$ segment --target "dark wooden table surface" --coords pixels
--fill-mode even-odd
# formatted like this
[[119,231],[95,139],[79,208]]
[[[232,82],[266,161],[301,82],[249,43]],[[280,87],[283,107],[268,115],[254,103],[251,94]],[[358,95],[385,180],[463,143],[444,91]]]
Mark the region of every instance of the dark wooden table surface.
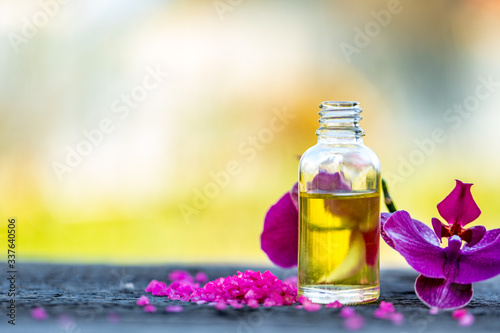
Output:
[[[128,266],[65,265],[51,264],[18,264],[16,279],[16,326],[8,324],[7,308],[11,299],[8,295],[9,284],[6,264],[0,266],[2,272],[0,302],[0,332],[71,332],[75,333],[96,332],[236,332],[322,332],[345,331],[338,309],[322,309],[317,312],[309,312],[291,307],[229,309],[220,312],[211,306],[169,300],[165,297],[151,297],[152,303],[158,307],[158,313],[146,313],[135,303],[138,297],[144,294],[144,288],[152,278],[167,282],[167,274],[174,269],[185,269],[193,273],[200,271],[206,272],[210,280],[248,269],[263,271],[269,269],[281,279],[295,274],[294,270],[283,270],[272,267],[202,266],[184,266],[180,265],[132,267]],[[467,309],[476,316],[473,327],[460,327],[447,311],[433,316],[414,294],[413,285],[416,275],[412,270],[383,270],[381,276],[381,297],[379,302],[355,307],[356,311],[364,317],[365,325],[361,332],[391,332],[406,333],[441,332],[500,332],[500,277],[474,285],[475,295]],[[381,300],[390,301],[405,317],[405,322],[400,326],[393,325],[390,321],[374,318],[373,313]],[[29,311],[35,306],[43,306],[50,317],[44,321],[35,321]],[[184,311],[177,313],[168,313],[163,310],[168,304],[183,304]]]

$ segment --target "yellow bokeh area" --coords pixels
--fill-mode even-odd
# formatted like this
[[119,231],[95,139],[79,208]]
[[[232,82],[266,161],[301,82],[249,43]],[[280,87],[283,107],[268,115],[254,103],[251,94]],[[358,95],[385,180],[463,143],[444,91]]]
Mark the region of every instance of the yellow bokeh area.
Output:
[[[482,212],[476,223],[491,228],[500,227],[499,129],[500,117],[500,42],[498,38],[500,7],[496,2],[482,0],[423,2],[402,0],[361,2],[333,1],[177,1],[0,1],[0,29],[4,37],[0,43],[0,218],[5,224],[0,229],[0,244],[6,244],[8,218],[16,218],[17,261],[142,264],[179,262],[211,263],[271,264],[259,246],[265,213],[297,180],[298,156],[315,143],[319,105],[324,100],[355,100],[363,107],[361,127],[366,131],[365,143],[378,154],[396,206],[429,225],[432,217],[440,217],[435,206],[453,189],[456,179],[475,184],[471,190]],[[381,262],[383,267],[405,265],[403,258],[383,244]]]

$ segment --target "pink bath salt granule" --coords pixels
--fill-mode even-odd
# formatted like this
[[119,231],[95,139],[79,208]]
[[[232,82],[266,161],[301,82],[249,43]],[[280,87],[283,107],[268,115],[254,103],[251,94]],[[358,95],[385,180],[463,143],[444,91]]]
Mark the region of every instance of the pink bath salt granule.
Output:
[[462,308],[454,311],[453,311],[452,315],[453,319],[458,320],[459,326],[471,326],[474,322],[475,318],[472,314],[467,312],[467,309],[463,308]]
[[298,300],[301,304],[303,309],[309,312],[313,312],[318,311],[322,308],[321,304],[317,304],[310,301],[310,299],[303,295],[301,295]]
[[362,329],[364,325],[364,318],[358,314],[354,314],[354,315],[348,317],[344,319],[344,326],[347,330],[354,331]]
[[465,315],[458,319],[459,325],[460,326],[465,326],[463,327],[470,326],[474,323],[475,319],[473,315],[470,313],[465,314]]
[[222,311],[226,309],[227,307],[227,305],[225,301],[221,300],[219,301],[215,304],[215,308],[218,310]]
[[145,292],[150,292],[154,295],[163,296],[165,296],[165,294],[167,287],[165,283],[156,280],[152,280],[145,289]]
[[402,313],[398,312],[396,312],[394,307],[392,303],[388,302],[382,301],[378,308],[374,311],[374,317],[381,319],[384,319],[391,320],[394,325],[401,325],[404,321],[404,317]]
[[267,298],[267,300],[266,298],[263,304],[264,307],[267,307],[278,306],[278,303],[271,298]]
[[208,281],[208,278],[206,273],[202,272],[198,272],[195,276],[195,281],[200,283],[204,283]]
[[335,301],[330,303],[329,303],[324,307],[329,308],[341,308],[343,306],[339,301]]
[[148,297],[143,295],[141,296],[140,296],[136,303],[137,305],[142,306],[149,305],[150,303],[150,301]]
[[322,305],[310,302],[304,302],[306,303],[302,303],[303,309],[306,311],[311,312],[315,312],[321,310]]
[[464,308],[460,308],[462,309],[458,309],[454,311],[453,310],[452,317],[455,319],[459,319],[467,314],[467,310]]
[[394,312],[395,310],[393,303],[389,302],[381,301],[380,306],[379,304],[379,309],[386,312]]
[[43,307],[35,307],[31,309],[31,317],[36,320],[41,321],[47,320],[48,319],[48,315],[46,311]]
[[243,304],[236,300],[228,300],[227,303],[228,304],[233,308],[235,309],[239,309],[243,308]]
[[341,309],[340,316],[343,318],[348,318],[352,317],[356,315],[355,309],[349,306],[346,306]]
[[171,272],[168,275],[169,280],[174,281],[187,281],[192,282],[193,280],[193,278],[190,273],[184,270],[175,270]]
[[259,301],[254,299],[252,299],[247,301],[247,306],[253,308],[258,308],[259,306]]
[[400,312],[391,312],[388,319],[391,320],[394,325],[401,325],[404,321],[404,315]]
[[176,313],[181,312],[183,311],[183,307],[180,305],[169,305],[171,306],[166,306],[165,311],[171,313]]
[[374,317],[375,317],[379,319],[387,319],[388,317],[388,313],[385,311],[379,308],[377,308],[374,312]]
[[143,311],[146,312],[153,313],[157,312],[157,310],[155,306],[150,304],[145,306],[144,305]]

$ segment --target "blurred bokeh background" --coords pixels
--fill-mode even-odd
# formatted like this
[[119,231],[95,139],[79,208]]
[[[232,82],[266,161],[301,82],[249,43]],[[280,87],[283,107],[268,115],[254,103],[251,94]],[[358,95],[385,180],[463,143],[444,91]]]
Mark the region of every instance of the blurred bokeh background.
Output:
[[[325,100],[357,100],[363,108],[365,141],[379,156],[396,205],[426,223],[439,216],[435,206],[454,188],[454,178],[473,183],[473,194],[483,213],[477,222],[491,228],[500,226],[499,125],[500,121],[500,2],[484,0],[410,1],[346,1],[234,0],[204,1],[157,0],[125,1],[0,0],[0,182],[1,244],[5,244],[8,218],[17,218],[17,261],[45,261],[110,263],[229,262],[256,264],[270,263],[260,249],[259,239],[266,210],[297,180],[297,157],[316,142],[318,104]],[[382,267],[403,265],[401,257],[383,244]]]

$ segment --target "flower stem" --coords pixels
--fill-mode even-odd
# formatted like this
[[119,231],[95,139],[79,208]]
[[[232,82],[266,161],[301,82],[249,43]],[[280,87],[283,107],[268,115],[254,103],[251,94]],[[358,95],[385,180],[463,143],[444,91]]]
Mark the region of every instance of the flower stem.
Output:
[[393,213],[393,212],[397,211],[397,209],[394,203],[394,202],[390,196],[386,182],[383,178],[382,180],[382,187],[384,195],[384,201],[389,212]]

